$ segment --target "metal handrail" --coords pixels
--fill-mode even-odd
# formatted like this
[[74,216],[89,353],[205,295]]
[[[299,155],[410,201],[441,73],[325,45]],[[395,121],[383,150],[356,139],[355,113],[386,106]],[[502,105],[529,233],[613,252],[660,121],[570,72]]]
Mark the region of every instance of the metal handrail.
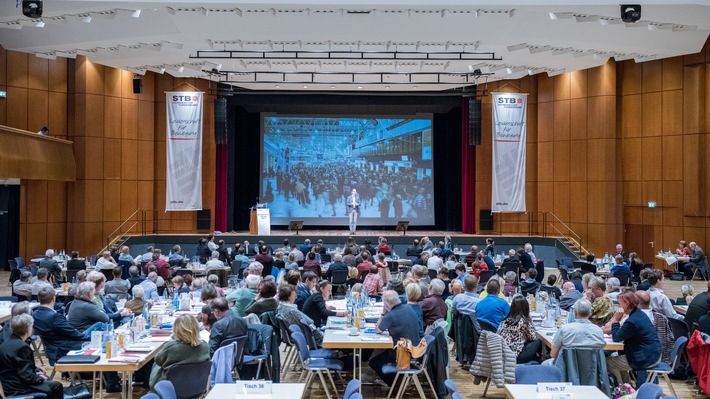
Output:
[[[116,243],[123,234],[116,234],[120,232],[128,232],[132,230],[140,224],[141,226],[141,235],[146,235],[147,233],[146,221],[148,212],[158,213],[156,209],[137,209],[128,217],[115,229],[106,237],[106,246],[101,249],[97,255],[101,255],[104,251],[109,250],[112,245]],[[153,227],[153,232],[155,232],[157,224],[157,218],[154,216]],[[126,229],[123,227],[132,221],[134,222]],[[138,215],[137,219],[134,218]]]
[[[546,238],[550,233],[549,229],[551,229],[559,236],[565,239],[575,241],[581,253],[586,251],[582,246],[582,238],[556,215],[549,211],[526,211],[527,221],[517,220],[519,221],[504,221],[499,218],[498,220],[499,227],[504,224],[519,224],[527,223],[528,236],[539,235]],[[557,227],[555,223],[558,223],[566,229],[566,232]],[[500,232],[502,235],[502,228]]]
[[[559,223],[562,225],[573,235],[580,247],[580,250],[582,247],[582,241],[581,237],[577,234],[565,223],[556,215],[551,212],[547,211],[544,213],[551,215],[557,223]],[[566,237],[567,236],[554,226],[554,224],[550,224],[558,233],[564,237]]]

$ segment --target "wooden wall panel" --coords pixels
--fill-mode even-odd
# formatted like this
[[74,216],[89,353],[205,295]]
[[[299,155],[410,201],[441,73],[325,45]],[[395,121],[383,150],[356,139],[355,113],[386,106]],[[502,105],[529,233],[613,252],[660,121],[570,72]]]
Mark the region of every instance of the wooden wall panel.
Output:
[[539,211],[553,211],[554,197],[554,186],[552,182],[541,181],[537,183],[538,189],[538,197]]
[[662,77],[663,85],[662,89],[665,91],[674,90],[679,90],[683,88],[683,61],[681,57],[675,57],[671,58],[662,59],[663,67],[663,73]]
[[86,68],[84,72],[84,76],[86,83],[86,94],[92,94],[103,97],[105,95],[104,88],[105,90],[104,81],[104,70],[110,68],[104,66],[87,61],[85,64]]
[[683,140],[682,136],[664,136],[662,139],[662,174],[661,178],[665,181],[672,180],[682,180],[683,176],[683,157],[677,154],[684,154]]
[[643,157],[640,165],[643,171],[642,176],[643,181],[658,180],[662,179],[662,162],[658,162],[662,159],[662,154],[663,150],[662,145],[662,137],[644,137],[642,140],[642,145]]
[[551,102],[538,103],[538,123],[537,134],[538,142],[548,142],[553,140],[554,128],[554,103]]
[[58,222],[65,223],[67,220],[67,186],[68,182],[48,181],[47,183],[47,195],[46,199],[47,215],[47,222]]
[[554,125],[553,140],[555,141],[570,140],[570,101],[565,100],[563,101],[554,101]]
[[678,135],[683,133],[683,94],[682,90],[671,90],[662,92],[662,134],[665,135]]
[[611,96],[615,97],[617,94],[617,63],[611,58],[606,64],[598,67],[589,69],[588,72],[588,89],[590,97],[599,96]]
[[138,138],[138,101],[131,99],[122,99],[122,111],[121,115],[122,123],[122,139],[135,140]]
[[569,221],[573,223],[585,224],[587,223],[588,201],[593,202],[594,197],[588,192],[586,182],[582,181],[573,181],[569,183],[570,197],[570,216]]
[[565,182],[569,181],[570,169],[572,155],[570,152],[570,143],[568,139],[564,141],[555,141],[553,144],[553,171],[554,181],[559,182]]
[[570,72],[565,74],[559,75],[553,77],[554,83],[554,100],[557,101],[562,100],[566,100],[570,98]]
[[605,138],[616,137],[616,96],[600,96],[598,97],[591,97],[588,99],[589,109],[587,115],[587,130],[589,139],[600,138]]
[[588,165],[594,165],[595,160],[588,158],[587,145],[586,140],[572,140],[570,143],[570,173],[569,180],[575,182],[582,182],[587,180],[588,176],[587,169],[588,171]]
[[52,92],[67,93],[67,59],[63,58],[58,58],[48,63],[48,90]]
[[121,146],[120,172],[122,180],[126,180],[133,181],[137,180],[139,159],[144,158],[139,150],[138,141],[134,140],[120,140]]
[[588,70],[581,70],[570,73],[570,98],[577,99],[586,98],[588,94],[587,86],[588,86]]
[[583,140],[587,138],[587,119],[588,102],[587,98],[578,98],[570,101],[570,138],[574,140]]
[[30,259],[37,254],[44,254],[47,248],[47,222],[41,223],[26,223],[26,235],[25,240],[27,244],[25,259]]
[[115,97],[120,98],[122,95],[122,71],[117,69],[111,68],[105,68],[104,72],[103,81],[104,85],[103,92],[107,97]]
[[647,162],[649,163],[658,162],[660,165],[660,159],[650,159],[645,157],[643,151],[643,143],[641,138],[629,138],[622,140],[622,149],[623,169],[622,176],[624,181],[632,181],[641,180],[644,167],[645,167]]
[[659,92],[645,94],[642,96],[643,100],[642,122],[643,136],[660,136],[662,133],[662,117],[663,113],[662,108],[662,101],[663,95]]
[[554,82],[553,78],[549,77],[544,74],[536,75],[537,79],[538,93],[538,97],[537,99],[538,103],[548,102],[552,102],[554,99]]
[[115,193],[119,196],[120,195],[120,221],[124,221],[134,213],[135,211],[139,209],[137,206],[137,195],[138,189],[136,181],[131,181],[125,180],[121,182],[120,189],[120,193]]
[[[643,96],[639,94],[637,95],[632,95],[624,96],[621,101],[622,105],[622,122],[621,129],[622,137],[640,137],[644,126],[642,117],[643,115]],[[636,114],[636,117],[631,117]]]
[[554,143],[550,142],[545,142],[543,143],[538,143],[538,170],[539,172],[537,181],[541,182],[546,181],[553,181],[554,179],[555,156],[554,149]]
[[[111,129],[106,120],[104,103],[107,98],[100,95],[85,95],[85,116],[83,114],[85,126],[85,133],[87,136],[100,137],[104,137],[104,129]],[[111,113],[116,112],[111,108]]]
[[642,77],[643,81],[642,84],[644,93],[655,92],[661,91],[663,86],[663,79],[658,78],[663,76],[663,60],[656,60],[642,63]]
[[697,151],[701,148],[705,147],[705,139],[704,135],[694,134],[686,134],[684,137],[684,147],[689,154],[683,157],[683,179],[684,187],[693,187],[693,189],[684,190],[684,198],[683,205],[684,215],[689,216],[698,216],[704,214],[704,199],[703,199],[705,188],[705,170],[701,168],[704,165]]
[[[50,92],[32,89],[27,90],[28,120],[25,124],[30,132],[37,132],[44,126],[48,126],[49,104],[49,93]],[[37,115],[41,115],[42,121],[37,120]],[[50,135],[52,133],[50,127]]]
[[103,96],[103,131],[101,136],[107,138],[120,139],[122,136],[122,103],[121,98],[117,97]]
[[58,92],[48,92],[48,115],[46,125],[50,130],[50,136],[57,137],[64,139],[68,139],[67,98],[66,93]]
[[39,58],[30,54],[28,57],[28,88],[47,92],[49,88],[48,75],[48,66],[49,60]]
[[47,221],[47,181],[31,180],[27,180],[27,191],[33,193],[33,195],[27,198],[28,202],[27,202],[29,213],[28,211],[26,221],[29,223],[41,223]]
[[9,99],[7,109],[7,125],[19,129],[26,130],[30,129],[27,125],[28,117],[28,89],[10,86],[7,89],[7,95]]
[[17,87],[28,88],[28,72],[29,68],[28,63],[29,54],[10,51],[7,54],[7,87]]
[[642,92],[643,78],[643,64],[637,63],[633,61],[626,61],[622,63],[623,67],[623,76],[620,80],[621,84],[621,95],[625,97],[634,94],[639,94]]
[[705,100],[706,96],[705,79],[705,65],[691,66],[686,66],[684,69],[683,121],[684,133],[698,133],[704,130],[705,124]]

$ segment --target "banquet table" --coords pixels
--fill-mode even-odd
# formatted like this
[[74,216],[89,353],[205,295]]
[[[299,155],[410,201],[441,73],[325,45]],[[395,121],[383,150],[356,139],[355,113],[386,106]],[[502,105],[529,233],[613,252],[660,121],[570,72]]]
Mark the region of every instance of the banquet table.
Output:
[[[537,385],[529,384],[505,384],[504,386],[505,394],[508,399],[524,399],[535,398],[537,390]],[[608,399],[608,397],[600,390],[595,386],[589,386],[573,385],[566,388],[566,392],[572,393],[574,399]]]

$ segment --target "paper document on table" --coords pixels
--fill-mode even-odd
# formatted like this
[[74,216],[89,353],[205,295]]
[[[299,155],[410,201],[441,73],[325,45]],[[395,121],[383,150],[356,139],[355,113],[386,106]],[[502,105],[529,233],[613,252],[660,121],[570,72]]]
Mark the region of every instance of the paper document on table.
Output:
[[131,363],[138,363],[144,359],[141,357],[135,356],[125,355],[123,356],[119,356],[108,359],[108,362]]
[[361,337],[362,341],[391,341],[391,338],[389,337],[377,336],[370,336],[368,337]]
[[674,256],[669,256],[665,258],[665,259],[668,265],[671,265],[677,262],[677,258]]

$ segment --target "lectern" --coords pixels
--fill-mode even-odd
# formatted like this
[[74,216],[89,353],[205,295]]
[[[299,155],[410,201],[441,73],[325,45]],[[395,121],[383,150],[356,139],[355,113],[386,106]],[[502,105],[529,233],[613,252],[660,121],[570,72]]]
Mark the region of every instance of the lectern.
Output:
[[398,231],[402,231],[404,237],[406,234],[407,228],[408,230],[409,221],[399,221],[396,226],[395,230]]
[[291,231],[295,230],[297,235],[298,235],[298,231],[302,229],[303,227],[304,222],[302,221],[292,221],[289,223],[288,230]]

